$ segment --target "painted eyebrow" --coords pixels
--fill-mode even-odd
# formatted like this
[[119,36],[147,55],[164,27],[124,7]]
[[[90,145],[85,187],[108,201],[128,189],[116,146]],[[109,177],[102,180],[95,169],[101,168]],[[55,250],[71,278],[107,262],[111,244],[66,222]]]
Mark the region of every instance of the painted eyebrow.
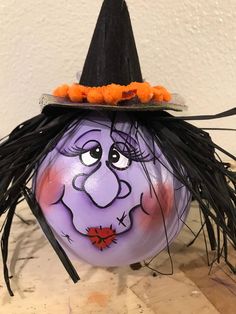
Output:
[[88,131],[87,131],[78,137],[75,142],[76,143],[83,137],[89,133],[94,132],[101,132],[101,130],[99,129],[93,129]]
[[111,132],[111,136],[112,138],[112,133],[116,133],[121,136],[121,137],[127,144],[127,139],[128,139],[134,142],[136,146],[137,145],[138,145],[137,141],[130,135],[129,134],[122,131],[116,130],[115,130]]

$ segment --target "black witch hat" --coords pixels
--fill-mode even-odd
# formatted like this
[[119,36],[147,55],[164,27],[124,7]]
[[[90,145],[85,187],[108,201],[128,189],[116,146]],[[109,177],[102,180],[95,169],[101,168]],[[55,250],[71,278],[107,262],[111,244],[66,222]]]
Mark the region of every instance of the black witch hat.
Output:
[[[143,83],[142,75],[134,37],[129,13],[125,0],[105,0],[102,6],[88,52],[83,69],[79,84],[89,87],[93,87],[106,86],[110,84],[117,84],[125,86],[133,82]],[[65,108],[72,108],[85,109],[125,111],[169,110],[182,111],[185,107],[181,98],[175,94],[173,94],[170,101],[155,101],[151,99],[145,105],[139,101],[138,97],[134,97],[131,101],[122,101],[116,106],[106,103],[89,103],[85,97],[82,102],[74,102],[68,101],[68,97],[57,97],[50,95],[43,95],[40,101],[45,111],[52,107]]]
[[127,85],[133,82],[143,82],[136,46],[129,14],[125,0],[106,0],[103,4],[97,23],[90,46],[84,66],[80,81],[80,84],[87,86],[102,86],[114,83],[122,85]]

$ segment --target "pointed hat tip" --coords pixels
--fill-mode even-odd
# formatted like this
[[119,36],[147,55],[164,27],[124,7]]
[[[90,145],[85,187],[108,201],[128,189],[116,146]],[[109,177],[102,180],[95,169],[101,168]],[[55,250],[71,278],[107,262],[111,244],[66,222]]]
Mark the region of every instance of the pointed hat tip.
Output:
[[103,6],[107,6],[111,8],[114,7],[112,8],[124,7],[122,6],[126,5],[126,1],[124,0],[104,0],[103,2]]
[[127,85],[133,81],[142,82],[142,77],[137,50],[136,47],[130,18],[127,6],[125,0],[104,0],[97,22],[93,36],[84,66],[80,80],[80,84],[88,86],[98,86],[107,85],[112,83],[124,85]]
[[125,0],[104,0],[102,5],[100,14],[107,17],[118,17],[125,13],[123,12],[128,12],[128,8]]

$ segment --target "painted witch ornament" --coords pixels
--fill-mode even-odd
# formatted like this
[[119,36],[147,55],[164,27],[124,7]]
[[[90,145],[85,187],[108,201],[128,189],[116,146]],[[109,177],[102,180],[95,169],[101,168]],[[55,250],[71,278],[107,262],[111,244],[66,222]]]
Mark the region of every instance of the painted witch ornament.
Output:
[[106,266],[114,266],[134,264],[153,256],[165,249],[169,250],[169,245],[176,237],[185,223],[192,197],[198,202],[209,237],[211,248],[216,251],[218,261],[222,255],[233,272],[235,269],[228,260],[228,244],[236,245],[236,176],[225,163],[218,159],[216,149],[235,160],[236,158],[212,142],[208,133],[186,122],[188,120],[212,119],[236,114],[236,109],[214,116],[176,117],[167,112],[171,110],[181,111],[185,108],[164,87],[151,85],[143,81],[129,15],[125,1],[119,0],[104,0],[83,70],[80,82],[69,86],[65,84],[55,89],[52,95],[43,95],[41,99],[42,113],[18,126],[0,145],[0,214],[6,216],[2,229],[1,247],[3,260],[4,276],[9,293],[12,295],[7,264],[9,235],[17,204],[25,199],[49,241],[74,282],[80,280],[69,258],[79,258],[93,265]]
[[180,231],[187,213],[190,201],[190,194],[187,188],[176,178],[172,175],[173,169],[145,126],[139,125],[132,115],[115,113],[111,114],[88,113],[84,117],[71,124],[68,130],[59,141],[56,146],[46,157],[37,170],[35,194],[38,202],[49,225],[53,228],[58,240],[67,252],[92,264],[103,266],[112,266],[125,265],[139,261],[152,256],[166,247],[167,241],[171,242]]

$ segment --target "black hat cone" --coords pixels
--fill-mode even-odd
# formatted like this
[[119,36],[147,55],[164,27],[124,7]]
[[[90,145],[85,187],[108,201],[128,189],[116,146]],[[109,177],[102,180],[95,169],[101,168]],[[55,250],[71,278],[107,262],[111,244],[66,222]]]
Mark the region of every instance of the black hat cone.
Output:
[[113,83],[124,85],[127,85],[133,81],[142,82],[142,77],[137,50],[136,47],[129,14],[125,0],[105,0],[102,6],[85,62],[80,81],[80,84],[87,86],[101,86]]

